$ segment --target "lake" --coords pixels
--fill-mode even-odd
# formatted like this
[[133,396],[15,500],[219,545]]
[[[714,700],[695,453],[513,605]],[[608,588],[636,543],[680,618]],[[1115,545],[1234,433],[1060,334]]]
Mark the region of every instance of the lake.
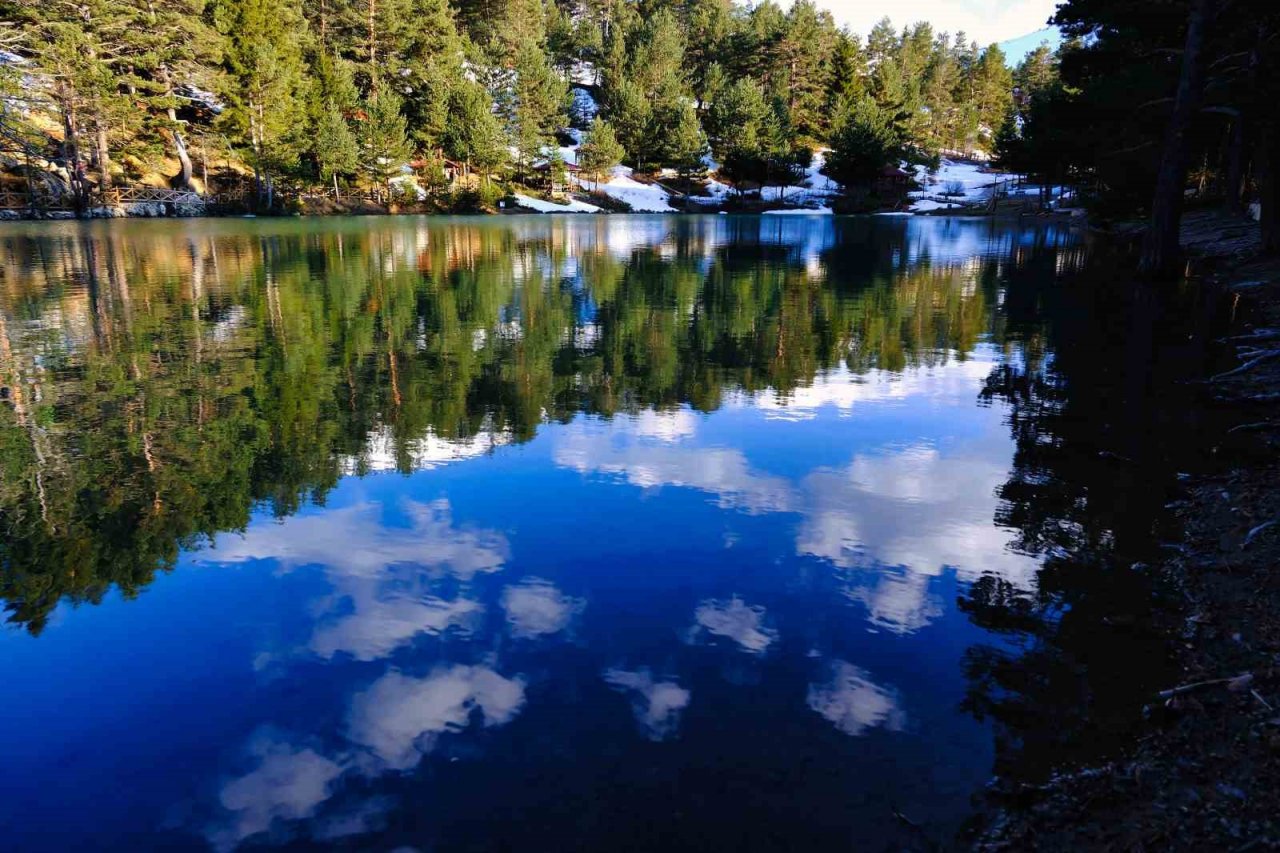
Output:
[[12,850],[358,849],[363,850],[883,850],[950,846],[991,778],[1032,779],[1107,742],[1173,674],[1145,615],[1160,587],[1143,566],[1159,546],[1161,512],[1195,430],[1180,377],[1202,365],[1207,331],[1180,309],[1195,293],[1152,296],[1120,284],[1101,248],[1063,224],[915,217],[509,217],[5,223],[0,231],[0,595],[8,625],[0,634],[0,846]]

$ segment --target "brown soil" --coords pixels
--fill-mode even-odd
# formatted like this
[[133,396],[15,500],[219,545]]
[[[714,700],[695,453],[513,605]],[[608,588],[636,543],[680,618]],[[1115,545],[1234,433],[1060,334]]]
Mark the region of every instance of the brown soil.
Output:
[[1238,366],[1209,379],[1211,405],[1223,408],[1232,424],[1208,450],[1218,462],[1213,474],[1187,479],[1185,495],[1170,507],[1185,534],[1161,569],[1183,600],[1161,621],[1180,662],[1183,675],[1162,695],[1152,695],[1142,725],[1127,748],[1108,763],[1058,775],[1048,783],[992,793],[998,808],[974,846],[980,850],[1280,850],[1280,571],[1280,281],[1280,260],[1259,258],[1256,225],[1209,214],[1188,216],[1183,240],[1235,300],[1235,323],[1226,344],[1238,348]]

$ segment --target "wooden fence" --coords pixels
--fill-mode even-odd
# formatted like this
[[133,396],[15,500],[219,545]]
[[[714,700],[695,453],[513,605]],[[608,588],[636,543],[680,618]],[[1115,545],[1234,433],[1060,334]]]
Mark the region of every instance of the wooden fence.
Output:
[[0,191],[0,210],[9,210],[38,212],[90,210],[102,207],[117,207],[136,204],[158,204],[202,208],[214,200],[195,191],[148,187],[119,186],[100,191],[92,191],[82,205],[78,205],[73,193],[58,193],[15,191]]

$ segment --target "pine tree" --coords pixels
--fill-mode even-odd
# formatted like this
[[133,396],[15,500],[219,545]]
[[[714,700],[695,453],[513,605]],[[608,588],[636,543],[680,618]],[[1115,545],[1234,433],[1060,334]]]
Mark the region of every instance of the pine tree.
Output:
[[407,124],[401,109],[403,101],[387,87],[373,94],[366,104],[366,117],[362,123],[360,135],[359,162],[361,170],[369,179],[377,196],[381,197],[387,187],[389,179],[401,173],[402,169],[412,150],[407,131]]
[[681,101],[676,109],[676,114],[668,123],[669,131],[665,138],[661,156],[664,164],[675,169],[687,187],[692,177],[705,171],[704,159],[708,150],[707,142],[693,105],[687,101]]
[[330,107],[321,117],[316,127],[314,145],[321,179],[332,182],[336,196],[339,191],[338,178],[354,173],[359,165],[359,149],[357,141],[342,113],[336,108]]
[[846,188],[865,188],[873,182],[883,167],[899,157],[901,153],[901,139],[896,135],[891,117],[870,98],[864,98],[848,106],[837,118],[832,140],[832,148],[826,159],[824,173]]
[[484,88],[472,81],[465,81],[451,92],[447,107],[445,128],[441,141],[443,148],[449,157],[463,162],[468,169],[475,168],[487,181],[489,175],[506,161],[507,155],[502,127],[493,109],[493,104]]
[[302,20],[294,5],[286,0],[214,0],[213,21],[225,38],[224,62],[228,79],[227,99],[229,108],[220,116],[223,126],[248,144],[248,154],[254,170],[260,198],[270,207],[274,200],[274,175],[295,165],[299,151],[304,147],[305,117],[303,106]]
[[769,106],[759,85],[750,79],[739,79],[728,86],[712,106],[708,118],[708,134],[713,154],[717,159],[724,160],[733,153],[757,153],[763,147],[762,138],[766,124],[770,117]]
[[508,132],[511,142],[519,153],[519,166],[521,173],[536,159],[557,130],[567,122],[568,91],[563,81],[556,75],[547,62],[546,55],[532,44],[525,44],[516,57],[510,100],[507,105],[507,118]]
[[613,168],[619,164],[625,155],[625,151],[618,141],[611,125],[605,119],[597,119],[584,139],[578,151],[578,161],[583,171],[595,184],[597,189],[601,178],[609,174]]

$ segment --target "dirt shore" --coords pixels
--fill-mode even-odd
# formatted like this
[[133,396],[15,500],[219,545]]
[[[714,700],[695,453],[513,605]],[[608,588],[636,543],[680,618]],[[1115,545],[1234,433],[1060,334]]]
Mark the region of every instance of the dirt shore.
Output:
[[1176,595],[1160,622],[1182,673],[1164,692],[1152,695],[1128,745],[1101,765],[1064,770],[1044,785],[996,786],[990,796],[996,807],[971,845],[977,850],[1212,850],[1235,851],[1280,849],[1280,563],[1280,282],[1280,259],[1259,257],[1256,225],[1210,214],[1187,216],[1183,236],[1200,274],[1227,290],[1234,321],[1223,346],[1235,349],[1236,362],[1207,379],[1206,403],[1229,424],[1206,450],[1213,462],[1211,473],[1184,478],[1185,492],[1169,507],[1182,534],[1159,569]]

